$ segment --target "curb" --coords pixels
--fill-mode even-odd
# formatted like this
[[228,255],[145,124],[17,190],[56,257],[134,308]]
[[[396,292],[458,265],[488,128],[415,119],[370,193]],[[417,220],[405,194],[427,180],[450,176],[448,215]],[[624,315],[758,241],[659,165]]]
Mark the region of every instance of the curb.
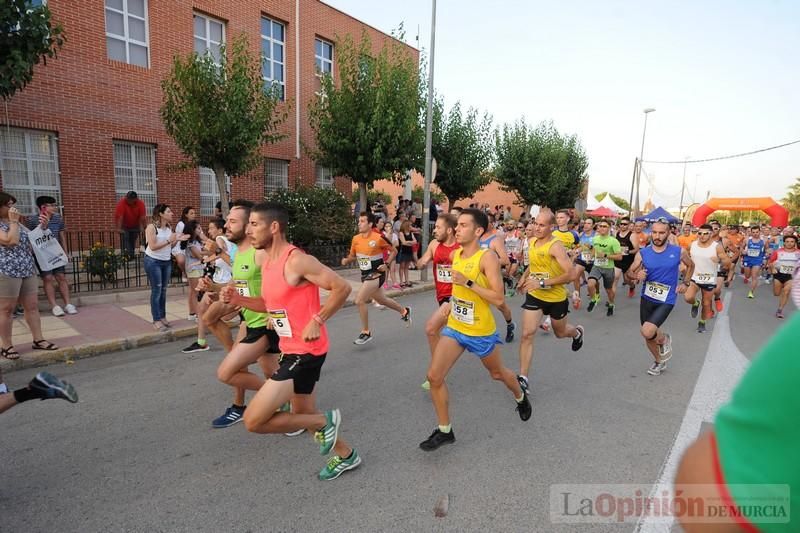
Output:
[[[0,359],[0,373],[8,373],[26,369],[39,367],[62,363],[69,365],[73,364],[75,360],[97,356],[110,352],[125,351],[151,345],[170,342],[195,335],[197,330],[197,326],[186,326],[165,332],[154,332],[117,339],[111,339],[67,347],[52,351],[40,351],[24,354],[17,360]],[[426,282],[405,290],[394,290],[386,291],[387,297],[397,297],[420,293],[432,290],[435,285],[431,282]],[[353,300],[348,299],[342,308],[355,306]]]

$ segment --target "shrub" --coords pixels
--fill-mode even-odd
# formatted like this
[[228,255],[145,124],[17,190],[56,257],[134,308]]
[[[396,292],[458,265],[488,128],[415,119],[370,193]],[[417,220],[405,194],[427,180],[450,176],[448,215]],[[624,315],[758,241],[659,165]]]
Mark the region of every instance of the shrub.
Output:
[[[415,186],[412,191],[412,199],[416,199],[420,203],[424,200],[424,188],[421,186]],[[430,191],[430,195],[432,199],[438,200],[440,202],[448,202],[444,194],[437,190],[432,186]]]
[[[373,189],[367,190],[367,201],[369,205],[372,205],[378,201],[381,201],[385,205],[392,205],[392,199],[389,194]],[[359,189],[354,189],[351,196],[351,203],[354,204],[359,201]]]
[[333,189],[325,189],[305,186],[292,190],[283,190],[274,192],[265,199],[269,201],[279,203],[285,206],[289,213],[289,223],[287,229],[287,238],[296,245],[303,246],[321,243],[338,243],[349,242],[355,230],[350,202],[340,193]]
[[123,266],[126,260],[122,255],[117,254],[113,247],[107,246],[100,242],[96,242],[90,249],[87,255],[82,256],[81,262],[86,272],[92,276],[99,277],[101,282],[112,282],[116,280],[117,270]]

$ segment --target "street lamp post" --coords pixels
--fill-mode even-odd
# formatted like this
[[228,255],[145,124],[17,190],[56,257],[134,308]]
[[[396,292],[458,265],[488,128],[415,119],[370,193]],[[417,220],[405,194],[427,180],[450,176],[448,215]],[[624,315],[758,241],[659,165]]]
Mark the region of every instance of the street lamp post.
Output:
[[684,194],[686,186],[686,172],[688,160],[690,159],[690,156],[686,156],[684,165],[682,183],[681,195],[679,209],[679,218],[682,218],[683,206],[684,198]]
[[[432,116],[434,81],[434,62],[435,40],[436,12],[436,0],[432,0],[431,39],[430,50],[427,103],[425,161],[423,202],[422,241],[420,250],[427,250],[429,240],[430,226],[429,222],[430,196],[430,190],[432,179]],[[421,279],[427,282],[427,268],[421,271]]]
[[643,157],[645,142],[647,119],[648,114],[656,110],[653,108],[647,108],[643,110],[645,115],[642,139],[639,161],[639,170],[636,181],[635,202],[634,211],[637,217],[640,213],[639,195],[641,174],[642,174]]

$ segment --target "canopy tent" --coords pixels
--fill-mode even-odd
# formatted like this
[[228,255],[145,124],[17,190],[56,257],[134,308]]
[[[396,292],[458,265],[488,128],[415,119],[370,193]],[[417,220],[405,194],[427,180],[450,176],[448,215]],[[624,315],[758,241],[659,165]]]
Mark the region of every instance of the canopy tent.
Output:
[[620,215],[607,207],[602,206],[592,211],[587,211],[588,215],[596,217],[609,218],[616,218]]
[[594,195],[591,194],[587,194],[586,201],[586,211],[592,211],[601,207],[600,203],[595,199]]
[[649,223],[654,222],[660,218],[665,218],[671,223],[678,223],[680,220],[661,207],[658,207],[646,215],[636,218],[636,221],[645,221]]
[[613,200],[608,193],[598,202],[601,207],[605,207],[613,211],[618,214],[626,213],[626,210],[618,206]]

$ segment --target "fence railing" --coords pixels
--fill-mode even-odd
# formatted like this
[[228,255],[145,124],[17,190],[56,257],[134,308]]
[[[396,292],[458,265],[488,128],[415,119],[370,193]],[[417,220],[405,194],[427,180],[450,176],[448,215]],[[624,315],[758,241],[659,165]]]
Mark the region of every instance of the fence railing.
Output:
[[[61,233],[61,242],[70,260],[66,270],[72,293],[80,293],[145,288],[149,286],[147,276],[144,269],[143,233],[135,243],[127,243],[121,233],[114,231],[94,231],[82,232],[66,231]],[[334,268],[341,268],[340,259],[349,253],[349,244],[341,243],[318,243],[300,247],[306,252],[316,257],[324,264]],[[169,285],[182,285],[182,274],[174,263]],[[132,253],[125,250],[133,249]]]

